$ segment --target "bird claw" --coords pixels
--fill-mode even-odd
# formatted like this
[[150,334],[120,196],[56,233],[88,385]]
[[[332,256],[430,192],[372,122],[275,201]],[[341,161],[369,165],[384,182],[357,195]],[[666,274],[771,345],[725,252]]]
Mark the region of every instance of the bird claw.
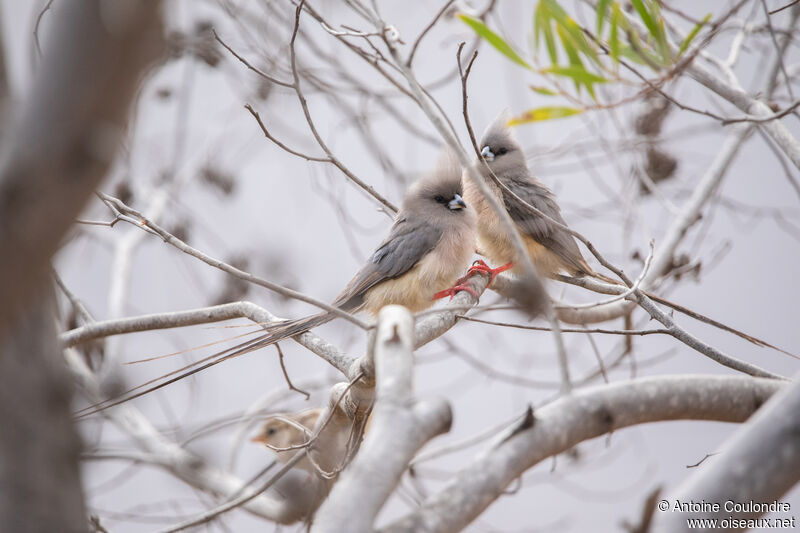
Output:
[[473,288],[466,283],[471,276],[477,273],[484,274],[488,274],[490,278],[487,287],[491,285],[495,278],[501,273],[512,268],[513,263],[511,262],[496,268],[491,268],[482,260],[477,260],[468,270],[466,275],[456,281],[456,283],[453,287],[437,292],[432,299],[440,299],[449,295],[451,300],[461,290],[466,291],[473,295],[476,299],[480,296]]
[[452,287],[438,292],[434,294],[433,298],[434,300],[443,298],[450,295],[450,301],[460,291],[464,291],[468,292],[473,295],[476,299],[479,298],[479,294],[471,286],[463,284],[459,281],[456,285]]
[[495,279],[499,274],[512,268],[514,262],[510,262],[504,265],[494,268],[489,267],[484,261],[479,259],[480,260],[475,261],[468,271],[466,276],[459,281],[459,283],[476,273],[488,274],[491,277],[487,286],[490,286]]

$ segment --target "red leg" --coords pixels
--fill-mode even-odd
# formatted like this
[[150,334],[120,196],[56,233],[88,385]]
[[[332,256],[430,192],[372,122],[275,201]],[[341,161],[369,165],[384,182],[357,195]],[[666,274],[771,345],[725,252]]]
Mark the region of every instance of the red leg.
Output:
[[477,298],[479,297],[476,291],[465,282],[475,273],[488,274],[490,278],[488,285],[492,283],[498,274],[512,268],[513,263],[511,262],[493,269],[486,264],[483,260],[478,260],[470,268],[465,276],[459,279],[453,287],[437,292],[432,299],[439,299],[449,295],[451,300],[458,291],[465,290]]
[[471,286],[457,282],[457,284],[450,288],[437,292],[433,297],[434,300],[442,298],[449,295],[451,300],[460,290],[466,291],[473,295],[475,298],[479,298],[478,294]]
[[489,274],[490,277],[489,286],[499,274],[512,268],[514,262],[511,262],[493,269],[486,264],[483,260],[477,260],[469,270],[466,277],[468,277],[477,272]]

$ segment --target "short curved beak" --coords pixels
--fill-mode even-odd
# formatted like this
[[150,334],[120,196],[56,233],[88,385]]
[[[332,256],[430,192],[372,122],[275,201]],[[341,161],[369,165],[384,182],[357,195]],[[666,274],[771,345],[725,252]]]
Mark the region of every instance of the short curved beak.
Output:
[[455,194],[452,200],[448,201],[448,208],[451,210],[458,210],[466,208],[467,206],[463,199],[459,194]]
[[481,151],[481,154],[485,160],[490,162],[494,160],[495,156],[495,154],[493,153],[488,145],[485,145]]

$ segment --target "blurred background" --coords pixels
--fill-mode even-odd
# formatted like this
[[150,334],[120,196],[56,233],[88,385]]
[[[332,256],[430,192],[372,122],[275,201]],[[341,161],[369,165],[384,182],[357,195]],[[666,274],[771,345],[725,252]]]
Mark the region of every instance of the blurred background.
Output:
[[[244,105],[252,105],[276,139],[305,155],[324,156],[308,127],[294,91],[263,80],[222,47],[212,32],[255,67],[289,81],[288,57],[295,6],[288,2],[170,0],[164,3],[169,53],[142,84],[125,144],[101,191],[118,197],[193,246],[256,275],[330,302],[386,234],[392,219],[333,166],[293,156],[268,140]],[[556,192],[566,220],[633,278],[639,273],[651,239],[659,241],[732,130],[711,118],[672,107],[660,112],[664,99],[639,97],[610,108],[515,127],[533,173]],[[662,284],[658,294],[792,352],[800,352],[797,318],[800,209],[796,171],[757,131],[742,146],[699,220],[678,247],[680,274]],[[475,531],[618,531],[623,520],[636,521],[646,494],[658,485],[674,487],[708,454],[714,454],[736,426],[710,422],[671,422],[634,427],[581,445],[571,453],[533,468],[470,527]],[[417,105],[305,14],[297,38],[297,62],[311,117],[330,150],[353,173],[396,204],[413,180],[434,166],[442,143]],[[258,420],[240,420],[251,407],[274,413],[323,406],[330,386],[343,376],[299,344],[283,343],[288,374],[311,398],[287,390],[275,349],[262,350],[221,364],[133,402],[164,434],[209,461],[247,480],[272,460],[272,452],[246,441],[257,432]],[[301,317],[316,309],[235,280],[134,227],[120,223],[113,227],[76,225],[54,265],[66,285],[98,319],[189,309],[247,299],[283,317]],[[558,395],[559,375],[552,334],[462,321],[447,334],[416,352],[416,395],[447,397],[454,409],[453,429],[427,446],[432,450],[485,433],[492,437],[531,405],[538,406]],[[533,45],[533,2],[454,3],[421,43],[414,60],[415,73],[451,119],[467,148],[469,141],[462,117],[456,50],[463,40],[480,50],[469,80],[470,116],[478,133],[504,109],[515,115],[559,100],[530,90],[544,82],[482,42],[454,14],[457,10],[475,13],[531,60],[546,59]],[[91,460],[92,452],[134,448],[129,437],[97,416],[80,423],[88,456],[82,467],[90,510],[110,532],[156,531],[214,505],[214,499],[152,466],[117,460]],[[629,354],[622,336],[570,333],[565,336],[572,374],[579,386],[602,385],[595,349],[603,359],[611,382],[638,376],[687,373],[726,374],[731,372],[670,337],[655,335],[634,338]],[[248,322],[240,321],[115,337],[88,347],[127,362],[177,352],[181,354],[121,368],[124,387],[132,387],[215,351],[226,344],[209,345],[249,330],[226,328]],[[46,2],[2,1],[3,37],[14,95],[25,95],[38,61],[37,35],[45,49],[51,22]],[[706,49],[725,62],[742,25],[750,25],[734,70],[745,90],[760,93],[775,53],[761,2],[749,2],[731,18]],[[486,445],[483,441],[418,465],[415,486],[407,481],[381,515],[382,524],[403,514],[423,494],[431,494]],[[798,372],[798,361],[681,316],[679,324],[726,353],[788,377]],[[444,3],[380,2],[383,18],[395,26],[407,50]],[[728,117],[742,114],[692,80],[680,76],[665,88],[682,103]],[[734,2],[666,2],[665,16],[684,32],[708,13],[723,14]],[[364,353],[365,336],[341,319],[320,328],[317,333],[353,355]],[[239,509],[205,526],[209,531],[253,531],[267,524]],[[341,2],[319,1],[312,5],[338,26],[369,27]],[[551,296],[567,302],[591,302],[604,297],[556,282],[546,283]],[[631,81],[597,86],[599,102],[618,102],[638,93]],[[596,15],[586,3],[563,0],[560,4],[581,23],[592,28]],[[795,93],[799,56],[794,30],[784,60]],[[484,311],[480,318],[528,324],[527,316],[515,311]],[[81,218],[110,221],[109,209],[94,198]],[[792,14],[788,9],[769,17],[774,28],[786,28]],[[783,106],[795,99],[783,82],[773,98]],[[644,312],[636,310],[632,326],[651,327]],[[500,296],[487,290],[480,304],[506,303]],[[800,132],[796,115],[782,120],[797,138]],[[800,510],[800,490],[782,498]],[[605,326],[625,329],[621,318]],[[787,1],[767,0],[770,10]]]

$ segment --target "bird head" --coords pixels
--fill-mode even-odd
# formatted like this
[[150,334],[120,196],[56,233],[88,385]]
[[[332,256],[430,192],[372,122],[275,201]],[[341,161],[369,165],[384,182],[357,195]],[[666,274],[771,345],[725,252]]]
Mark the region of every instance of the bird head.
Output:
[[[479,145],[481,156],[495,174],[499,177],[509,171],[527,168],[523,151],[507,124],[509,120],[508,112],[504,111],[491,123],[484,133]],[[478,162],[478,169],[484,166]]]
[[270,419],[264,424],[258,434],[251,439],[252,442],[258,443],[277,448],[284,448],[302,444],[308,440],[310,433],[314,426],[321,411],[318,408],[298,414],[294,414],[280,415]]
[[432,214],[445,215],[462,214],[468,210],[467,205],[463,199],[463,193],[460,167],[453,157],[445,154],[440,160],[435,171],[419,180],[411,186],[403,204],[403,209],[423,210],[427,213]]

